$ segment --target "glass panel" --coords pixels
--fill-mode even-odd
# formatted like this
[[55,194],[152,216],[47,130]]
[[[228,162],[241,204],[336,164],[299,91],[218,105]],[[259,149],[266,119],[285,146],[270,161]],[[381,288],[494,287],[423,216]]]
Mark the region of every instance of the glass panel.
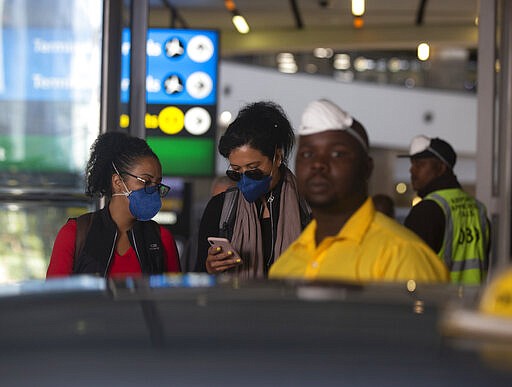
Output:
[[102,23],[103,0],[0,0],[0,241],[0,282],[13,281],[44,277],[56,234],[67,219],[92,209],[92,203],[84,197],[84,173],[90,146],[99,133],[100,117]]
[[75,217],[92,209],[83,202],[67,202],[62,203],[52,202],[27,202],[14,201],[0,203],[0,231],[0,283],[30,279],[40,279],[45,277],[54,240],[59,230],[69,217]]
[[102,0],[5,0],[0,2],[0,107],[0,187],[3,192],[15,189],[43,190],[62,189],[83,192],[83,173],[90,145],[99,132],[102,20]]

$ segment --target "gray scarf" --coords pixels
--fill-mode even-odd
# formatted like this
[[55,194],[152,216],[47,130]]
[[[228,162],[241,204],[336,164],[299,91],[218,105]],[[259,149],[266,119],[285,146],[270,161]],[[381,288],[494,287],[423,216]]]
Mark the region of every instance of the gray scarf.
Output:
[[[238,195],[237,211],[232,240],[232,245],[240,254],[243,260],[243,264],[235,269],[240,279],[265,278],[264,264],[265,265],[262,249],[263,243],[262,236],[261,225],[256,204],[247,202],[242,195]],[[303,207],[309,209],[298,193],[296,179],[292,172],[288,168],[284,168],[284,174],[281,192],[277,228],[277,235],[274,236],[274,260],[275,262],[288,246],[298,237],[302,230],[300,210],[301,206],[300,201]],[[271,202],[267,204],[271,207]]]

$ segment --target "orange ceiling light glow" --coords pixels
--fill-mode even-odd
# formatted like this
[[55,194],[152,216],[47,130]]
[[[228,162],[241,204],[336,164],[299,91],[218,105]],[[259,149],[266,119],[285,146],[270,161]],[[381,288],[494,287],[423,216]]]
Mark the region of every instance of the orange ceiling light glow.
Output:
[[364,16],[365,10],[365,0],[352,0],[351,5],[351,9],[353,17],[354,15],[353,22],[353,27],[356,29],[361,29],[364,25],[363,14]]
[[225,7],[228,11],[232,11],[231,12],[236,10],[236,7],[234,1],[230,0],[225,0]]
[[225,7],[232,15],[232,22],[235,27],[239,33],[244,34],[248,33],[250,30],[250,28],[245,18],[239,13],[233,0],[225,0]]
[[353,20],[353,27],[357,29],[359,29],[363,27],[364,25],[364,19],[361,17],[354,17]]

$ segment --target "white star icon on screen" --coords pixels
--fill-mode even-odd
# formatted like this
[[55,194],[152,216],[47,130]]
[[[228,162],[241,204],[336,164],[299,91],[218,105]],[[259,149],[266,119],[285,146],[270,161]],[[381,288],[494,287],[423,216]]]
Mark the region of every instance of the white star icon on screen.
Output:
[[164,81],[164,86],[166,94],[175,94],[180,92],[183,91],[183,85],[179,77],[175,74],[174,74],[170,76]]
[[166,55],[169,57],[173,57],[180,56],[184,53],[184,49],[183,45],[179,39],[175,37],[170,40],[166,42],[165,47]]

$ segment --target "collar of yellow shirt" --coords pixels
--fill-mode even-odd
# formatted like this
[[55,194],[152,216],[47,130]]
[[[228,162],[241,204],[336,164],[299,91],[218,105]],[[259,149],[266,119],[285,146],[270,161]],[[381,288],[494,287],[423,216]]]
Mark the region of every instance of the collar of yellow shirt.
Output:
[[[372,201],[370,197],[368,197],[361,207],[359,207],[356,211],[348,220],[338,233],[330,238],[334,240],[350,239],[360,244],[366,233],[375,215],[376,211]],[[315,218],[306,228],[304,231],[304,237],[299,240],[299,243],[305,246],[316,246],[315,235],[317,224]]]

